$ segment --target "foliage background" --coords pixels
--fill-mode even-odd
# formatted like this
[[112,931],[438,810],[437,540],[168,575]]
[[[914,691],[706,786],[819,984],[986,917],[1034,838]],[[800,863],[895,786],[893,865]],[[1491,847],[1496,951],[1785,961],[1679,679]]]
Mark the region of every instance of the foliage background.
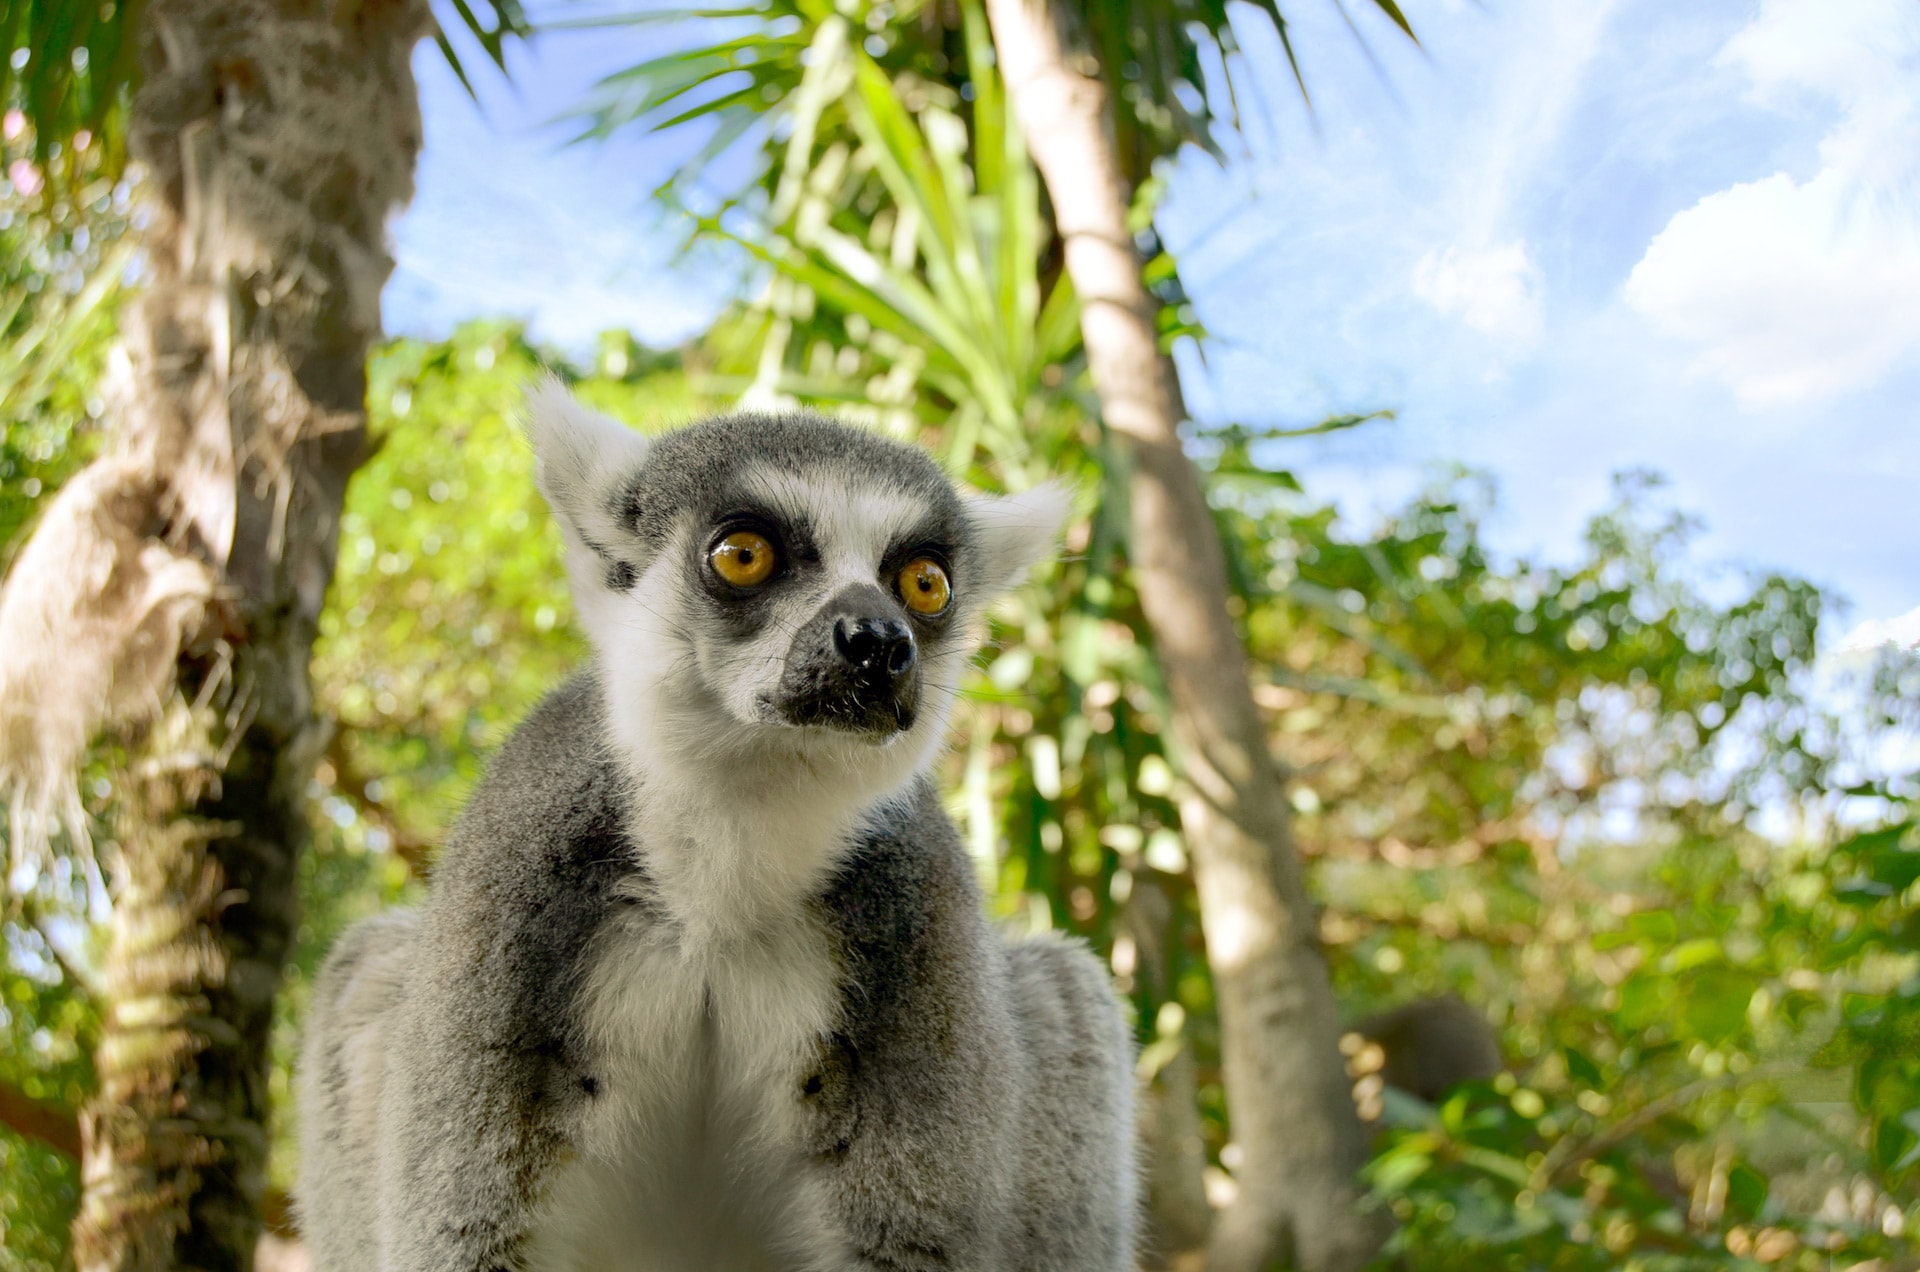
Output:
[[[1684,525],[1653,513],[1643,483],[1595,521],[1587,561],[1561,569],[1489,561],[1477,534],[1491,495],[1471,478],[1448,483],[1365,535],[1350,534],[1240,434],[1209,436],[1215,497],[1232,544],[1276,746],[1287,760],[1337,983],[1355,1019],[1422,993],[1456,992],[1497,1022],[1510,1072],[1431,1106],[1359,1079],[1382,1125],[1372,1182],[1406,1222],[1398,1247],[1411,1266],[1592,1267],[1772,1263],[1907,1258],[1916,1137],[1914,840],[1904,796],[1846,794],[1832,786],[1863,719],[1827,720],[1803,694],[1823,598],[1792,580],[1760,579],[1733,604],[1712,605],[1678,580]],[[558,546],[510,419],[520,386],[547,361],[509,324],[477,323],[444,344],[396,341],[376,358],[371,393],[383,446],[354,486],[316,676],[339,732],[312,790],[320,834],[302,880],[308,913],[283,1037],[289,1057],[305,980],[345,924],[416,892],[433,844],[505,731],[584,653],[556,565]],[[1083,933],[1112,960],[1135,1001],[1143,1044],[1184,1033],[1197,1053],[1200,1104],[1216,1188],[1233,1160],[1213,1063],[1207,975],[1173,807],[1152,667],[1097,508],[1070,531],[1068,556],[1003,614],[945,763],[952,802],[1007,922]],[[88,1083],[89,1009],[77,964],[86,958],[84,880],[47,879],[7,928],[6,1080],[71,1106]],[[58,1154],[5,1137],[6,1267],[56,1267],[75,1181]],[[658,428],[708,406],[684,370],[613,335],[577,386],[599,408]],[[1170,899],[1158,971],[1129,930],[1129,902],[1149,887]],[[1760,803],[1788,800],[1806,816],[1785,843],[1747,826]],[[1841,809],[1876,828],[1850,835],[1835,822]]]
[[[1687,525],[1644,474],[1624,476],[1576,562],[1553,566],[1491,557],[1480,532],[1497,492],[1459,473],[1376,525],[1350,526],[1288,473],[1285,436],[1230,427],[1195,431],[1276,753],[1283,757],[1336,985],[1353,1021],[1424,994],[1455,993],[1494,1023],[1507,1070],[1429,1103],[1384,1085],[1382,1049],[1350,1037],[1356,1099],[1378,1127],[1369,1183],[1402,1226],[1382,1265],[1422,1268],[1912,1267],[1920,1214],[1920,842],[1911,783],[1884,763],[1920,696],[1920,670],[1895,653],[1837,685],[1815,662],[1831,600],[1797,579],[1761,576],[1701,589]],[[307,978],[343,927],[380,906],[416,897],[440,835],[505,732],[585,653],[557,567],[558,544],[511,421],[522,385],[554,366],[596,407],[653,430],[745,398],[825,406],[932,447],[955,473],[989,487],[1063,474],[1082,491],[1063,557],[1000,611],[943,766],[950,803],[1004,923],[1080,933],[1109,960],[1135,1011],[1144,1076],[1162,1086],[1187,1072],[1213,1195],[1231,1189],[1236,1152],[1219,1085],[1211,992],[1163,739],[1166,706],[1126,567],[1122,462],[1090,411],[1072,296],[1051,253],[1043,198],[981,56],[983,33],[965,10],[936,52],[890,34],[874,56],[810,12],[786,63],[794,112],[760,186],[704,226],[760,259],[765,289],[689,350],[661,356],[609,332],[587,366],[533,346],[510,323],[474,322],[444,342],[395,341],[374,358],[368,398],[380,449],[354,482],[314,674],[336,734],[310,788],[318,837],[302,868],[307,915],[281,1029],[280,1108]],[[61,203],[18,198],[0,213],[0,274],[9,350],[44,350],[5,369],[0,542],[15,544],[45,498],[98,442],[92,395],[107,341],[126,192],[105,186]],[[14,870],[0,974],[0,1081],[68,1109],[89,1089],[99,887],[73,855],[48,874]],[[61,1267],[77,1181],[59,1153],[0,1130],[0,1269]],[[1154,262],[1167,340],[1194,338],[1171,259]],[[90,786],[111,867],[109,753]],[[275,1126],[282,1188],[297,1127]]]

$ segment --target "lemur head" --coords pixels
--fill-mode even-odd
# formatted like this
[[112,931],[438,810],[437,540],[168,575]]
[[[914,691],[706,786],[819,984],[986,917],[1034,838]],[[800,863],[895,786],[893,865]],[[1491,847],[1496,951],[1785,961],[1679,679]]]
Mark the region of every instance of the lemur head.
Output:
[[959,491],[924,451],[811,415],[733,415],[648,439],[581,406],[550,381],[529,395],[528,420],[540,487],[563,529],[576,604],[597,654],[616,739],[640,770],[689,772],[745,763],[781,763],[783,779],[804,775],[877,793],[902,782],[923,764],[943,733],[964,666],[977,645],[986,607],[1049,550],[1067,507],[1064,491],[1047,486],[1004,499]]

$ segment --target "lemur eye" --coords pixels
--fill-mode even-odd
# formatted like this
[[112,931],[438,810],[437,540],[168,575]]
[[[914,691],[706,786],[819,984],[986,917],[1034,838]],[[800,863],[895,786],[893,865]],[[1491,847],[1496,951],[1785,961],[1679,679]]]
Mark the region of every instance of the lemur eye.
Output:
[[712,548],[709,557],[711,568],[727,583],[740,587],[753,587],[764,583],[772,574],[776,564],[775,549],[765,536],[749,530],[740,530],[727,535]]
[[941,613],[948,607],[951,597],[951,589],[948,576],[944,568],[934,560],[925,557],[913,560],[898,573],[896,581],[899,593],[904,603],[910,610],[929,616]]

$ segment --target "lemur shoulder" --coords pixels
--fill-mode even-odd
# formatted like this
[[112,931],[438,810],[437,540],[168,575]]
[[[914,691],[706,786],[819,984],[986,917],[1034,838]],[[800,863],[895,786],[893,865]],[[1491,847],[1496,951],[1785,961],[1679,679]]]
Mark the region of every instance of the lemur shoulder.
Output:
[[593,662],[534,711],[501,750],[445,844],[424,906],[371,918],[340,941],[313,992],[298,1078],[303,1137],[298,1211],[321,1272],[1009,1269],[1108,1272],[1131,1268],[1136,1205],[1129,1032],[1100,963],[1065,939],[1004,940],[987,926],[972,867],[926,776],[989,604],[1049,550],[1066,504],[1051,487],[1001,499],[960,492],[922,451],[808,415],[733,415],[647,440],[546,385],[528,403],[539,484],[564,531],[566,566]]

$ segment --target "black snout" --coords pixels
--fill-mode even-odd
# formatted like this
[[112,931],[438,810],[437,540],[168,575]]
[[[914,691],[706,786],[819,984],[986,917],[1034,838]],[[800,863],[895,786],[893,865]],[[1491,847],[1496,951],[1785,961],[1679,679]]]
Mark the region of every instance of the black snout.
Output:
[[917,659],[917,650],[912,633],[904,621],[891,617],[860,617],[842,615],[834,623],[834,647],[858,678],[898,677],[912,670]]
[[852,587],[831,600],[797,632],[790,648],[776,703],[782,717],[790,723],[816,725],[885,737],[911,727],[916,717],[921,677],[916,638],[895,601],[876,587]]

